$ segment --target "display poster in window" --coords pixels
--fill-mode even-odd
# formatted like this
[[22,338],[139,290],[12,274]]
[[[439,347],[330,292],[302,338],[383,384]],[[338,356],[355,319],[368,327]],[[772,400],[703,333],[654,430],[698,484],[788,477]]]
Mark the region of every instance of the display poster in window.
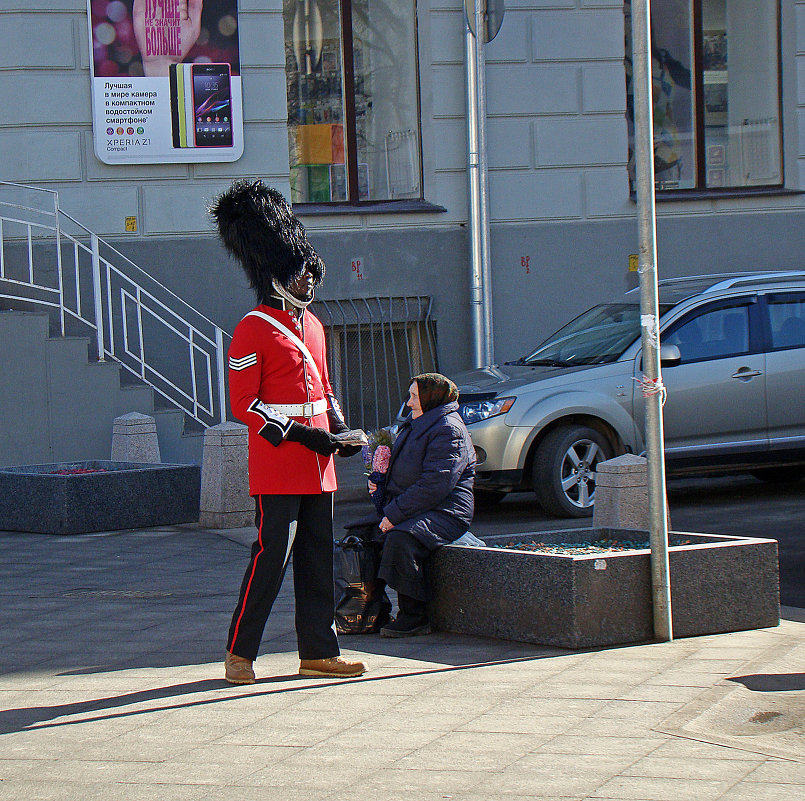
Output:
[[237,160],[243,153],[243,117],[238,34],[238,0],[87,0],[91,59],[94,146],[97,157],[106,164],[228,162]]

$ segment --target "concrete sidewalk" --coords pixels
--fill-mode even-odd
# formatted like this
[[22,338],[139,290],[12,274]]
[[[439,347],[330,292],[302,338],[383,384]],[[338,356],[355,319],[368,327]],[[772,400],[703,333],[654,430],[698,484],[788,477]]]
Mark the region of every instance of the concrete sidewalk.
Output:
[[373,636],[341,638],[343,651],[367,659],[371,671],[359,679],[341,681],[299,678],[293,630],[293,600],[287,580],[265,635],[256,686],[231,687],[221,679],[224,640],[246,559],[251,530],[219,531],[182,527],[69,537],[0,533],[0,637],[0,799],[91,801],[242,799],[333,801],[483,801],[527,799],[631,799],[637,801],[786,801],[805,797],[805,614],[796,609],[776,628],[652,644],[579,652],[439,633],[411,640],[388,640]]

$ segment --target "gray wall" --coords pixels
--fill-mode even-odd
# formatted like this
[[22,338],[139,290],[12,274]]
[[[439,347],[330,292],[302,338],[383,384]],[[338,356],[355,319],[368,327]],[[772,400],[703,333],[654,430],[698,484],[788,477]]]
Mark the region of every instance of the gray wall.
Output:
[[[497,358],[512,358],[573,314],[635,283],[627,268],[628,255],[636,251],[634,205],[627,194],[623,6],[619,0],[509,0],[500,34],[487,47],[488,111],[493,287]],[[116,246],[210,318],[231,330],[252,299],[242,277],[213,240],[204,204],[238,176],[259,176],[288,192],[288,166],[281,0],[240,0],[240,35],[245,121],[243,158],[232,164],[107,166],[93,155],[90,109],[90,83],[85,0],[0,0],[0,101],[4,126],[0,134],[0,180],[30,182],[59,191],[63,208]],[[434,297],[442,367],[449,372],[469,365],[468,251],[463,35],[464,16],[462,0],[419,0],[418,10],[424,198],[445,208],[445,213],[383,214],[349,213],[303,217],[312,239],[329,266],[322,298],[423,293]],[[660,275],[803,265],[803,195],[794,193],[726,199],[677,200],[659,205]],[[805,0],[782,0],[782,54],[785,185],[790,191],[805,188]],[[363,261],[365,280],[357,284],[349,266],[356,257]],[[125,216],[137,215],[137,233],[124,233]]]

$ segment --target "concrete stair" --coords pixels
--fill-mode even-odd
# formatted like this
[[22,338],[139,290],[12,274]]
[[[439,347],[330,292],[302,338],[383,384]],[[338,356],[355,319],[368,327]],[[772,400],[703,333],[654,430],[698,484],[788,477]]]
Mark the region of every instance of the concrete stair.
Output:
[[102,459],[110,459],[113,419],[128,412],[138,412],[155,417],[162,463],[202,463],[203,430],[186,430],[185,415],[181,410],[155,407],[154,391],[127,374],[122,385],[122,368],[115,362],[92,361],[89,357],[90,338],[78,336],[55,337],[49,336],[49,316],[47,312],[0,311],[0,373],[3,377],[0,399],[0,466]]

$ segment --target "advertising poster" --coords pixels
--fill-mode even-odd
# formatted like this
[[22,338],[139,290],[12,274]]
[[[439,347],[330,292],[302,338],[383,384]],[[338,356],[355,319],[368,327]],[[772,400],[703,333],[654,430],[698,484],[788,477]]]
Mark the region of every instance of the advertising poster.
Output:
[[91,59],[94,143],[96,156],[106,164],[221,162],[238,160],[243,153],[243,117],[239,53],[237,0],[87,0]]

